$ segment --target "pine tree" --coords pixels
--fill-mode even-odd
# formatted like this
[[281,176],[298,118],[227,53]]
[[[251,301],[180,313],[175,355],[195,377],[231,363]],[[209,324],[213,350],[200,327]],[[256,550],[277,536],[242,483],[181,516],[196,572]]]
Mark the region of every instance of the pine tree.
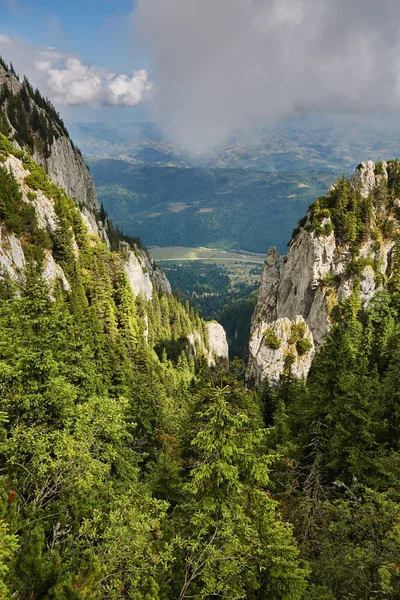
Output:
[[273,599],[300,598],[305,585],[304,580],[305,571],[300,568],[297,560],[298,552],[291,536],[290,529],[281,522],[276,512],[276,504],[266,492],[271,457],[258,453],[266,432],[262,430],[252,430],[249,426],[249,417],[233,408],[229,402],[229,387],[212,389],[203,400],[204,404],[197,416],[198,432],[192,443],[196,453],[196,463],[190,474],[190,479],[185,488],[189,496],[189,502],[183,509],[190,528],[181,542],[185,555],[185,564],[182,585],[178,597],[182,599],[194,594],[204,598],[215,595],[220,595],[238,598],[265,597]]

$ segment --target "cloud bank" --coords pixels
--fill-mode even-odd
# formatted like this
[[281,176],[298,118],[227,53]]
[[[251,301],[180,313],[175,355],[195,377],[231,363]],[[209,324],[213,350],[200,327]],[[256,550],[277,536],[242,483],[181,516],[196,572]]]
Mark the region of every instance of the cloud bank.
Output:
[[34,86],[38,87],[43,94],[48,96],[56,105],[71,106],[87,105],[92,106],[135,106],[150,96],[152,85],[149,81],[147,71],[143,69],[134,72],[131,76],[114,73],[98,67],[83,63],[78,57],[66,54],[55,49],[29,45],[22,41],[5,35],[0,34],[0,52],[6,60],[11,60],[18,71],[28,76]]
[[383,6],[374,0],[167,0],[138,0],[137,8],[133,14],[134,25],[152,61],[152,79],[155,85],[155,114],[171,136],[187,147],[204,150],[222,142],[231,134],[255,121],[270,121],[302,111],[365,112],[372,111],[398,111],[400,107],[400,3],[396,0],[386,0]]

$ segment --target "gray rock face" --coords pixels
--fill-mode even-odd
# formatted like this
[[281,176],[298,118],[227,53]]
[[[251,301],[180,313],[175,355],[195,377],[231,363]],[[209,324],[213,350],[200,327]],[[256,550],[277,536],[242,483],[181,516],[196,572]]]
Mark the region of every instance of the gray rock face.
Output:
[[210,350],[214,360],[220,361],[221,360],[227,364],[229,360],[229,350],[226,333],[222,325],[216,322],[207,323]]
[[95,213],[91,212],[86,206],[82,206],[81,212],[83,219],[90,232],[99,237],[103,240],[107,247],[110,248],[109,240],[107,234],[100,221],[96,219]]
[[[40,191],[35,191],[33,200],[28,199],[27,193],[32,191],[27,186],[24,181],[25,177],[30,173],[24,167],[21,160],[13,156],[9,156],[5,162],[5,166],[10,169],[20,186],[24,201],[34,206],[39,227],[52,233],[56,232],[57,218],[54,208],[54,204],[52,199],[48,198]],[[3,272],[8,273],[12,280],[21,285],[23,278],[23,272],[26,263],[22,245],[20,239],[13,235],[0,230],[0,266]],[[56,263],[50,251],[46,249],[44,263],[44,278],[51,289],[57,280],[59,280],[64,290],[69,291],[70,286],[61,266]]]
[[68,281],[65,276],[64,272],[60,265],[56,263],[50,251],[46,250],[45,255],[43,275],[50,288],[51,289],[56,281],[60,281],[62,287],[64,291],[71,291],[70,285]]
[[[87,166],[79,152],[75,149],[70,139],[64,135],[59,135],[61,136],[54,140],[50,148],[50,156],[46,157],[41,153],[35,150],[33,157],[36,162],[44,168],[54,183],[65,190],[68,195],[82,207],[84,206],[95,216],[99,209],[98,199],[93,180]],[[18,94],[21,88],[21,83],[11,73],[7,73],[0,64],[0,86],[6,83],[8,87],[12,90],[13,94]],[[46,114],[40,107],[36,107],[40,113]],[[55,128],[61,132],[60,128],[55,125]],[[45,115],[50,119],[49,115]]]
[[[353,259],[349,245],[337,241],[334,231],[327,236],[308,229],[308,221],[305,226],[291,243],[281,269],[278,254],[275,248],[270,249],[265,260],[256,307],[252,320],[247,378],[259,384],[267,377],[276,384],[284,370],[284,358],[288,352],[293,353],[293,348],[289,349],[287,333],[292,324],[302,320],[307,324],[306,338],[314,345],[308,354],[299,358],[296,354],[292,369],[296,376],[307,376],[316,349],[323,344],[331,324],[330,311],[334,305],[345,300],[353,293],[356,276],[350,273],[348,268]],[[363,259],[378,266],[379,275],[388,276],[390,269],[390,258],[395,242],[385,239],[378,248],[372,239],[365,239],[360,248],[356,259]],[[369,160],[359,166],[352,181],[354,188],[359,187],[363,196],[368,197],[371,191],[383,181],[388,182],[387,163],[381,163],[378,168]],[[364,309],[381,286],[382,277],[377,278],[377,272],[368,263],[362,270],[359,277],[360,295]],[[276,351],[262,344],[266,330],[273,330],[282,345]],[[324,227],[331,219],[327,218],[321,223]]]
[[129,250],[129,246],[124,243],[120,245],[127,251],[127,257],[124,263],[124,269],[128,277],[132,290],[136,296],[142,294],[148,300],[152,299],[154,286],[157,286],[163,293],[171,294],[171,286],[166,276],[154,263],[152,259],[146,250],[137,248],[133,251]]
[[217,363],[221,363],[227,366],[229,362],[229,349],[225,330],[218,322],[210,322],[205,325],[207,325],[209,341],[209,348],[206,347],[199,332],[195,331],[188,335],[187,341],[188,343],[188,353],[195,357],[199,353],[205,356],[210,367],[215,367]]
[[388,181],[387,164],[385,161],[382,162],[380,172],[375,173],[375,163],[369,160],[362,162],[357,168],[353,180],[355,186],[360,185],[360,190],[363,197],[368,197],[371,190],[383,180],[386,182]]
[[142,248],[140,250],[145,269],[146,269],[152,282],[153,286],[156,285],[163,293],[170,294],[172,293],[171,285],[167,277],[164,272],[160,268],[156,266],[152,257],[146,249]]
[[21,283],[22,281],[23,270],[25,266],[25,258],[21,243],[19,239],[13,235],[5,233],[1,227],[0,229],[0,280],[2,277],[2,273],[7,273],[14,282]]
[[73,146],[70,140],[67,137],[63,136],[55,140],[51,147],[51,153],[48,159],[36,152],[33,157],[37,163],[41,165],[46,171],[54,183],[65,190],[67,195],[77,202],[80,206],[86,207],[91,213],[95,215],[99,209],[98,199],[93,180],[91,176],[88,168],[83,159]]
[[1,65],[0,66],[0,86],[2,86],[6,84],[12,92],[14,94],[18,94],[19,91],[21,87],[21,83],[10,73],[7,73]]
[[[267,377],[272,385],[277,385],[282,374],[288,367],[288,363],[290,359],[290,365],[293,375],[297,377],[307,377],[315,352],[315,348],[312,334],[302,316],[297,316],[292,320],[284,317],[271,322],[261,321],[252,332],[249,343],[249,348],[251,359],[247,373],[248,379],[259,386]],[[291,341],[293,326],[303,325],[304,329],[301,340],[308,340],[310,347],[305,353],[299,353],[296,347],[296,342]],[[270,347],[267,342],[268,338],[266,334],[273,332],[280,344],[278,348]]]
[[278,289],[280,281],[280,257],[276,248],[272,247],[269,250],[264,263],[255,312],[253,316],[253,323],[255,319],[270,322],[276,320],[277,316],[277,301]]

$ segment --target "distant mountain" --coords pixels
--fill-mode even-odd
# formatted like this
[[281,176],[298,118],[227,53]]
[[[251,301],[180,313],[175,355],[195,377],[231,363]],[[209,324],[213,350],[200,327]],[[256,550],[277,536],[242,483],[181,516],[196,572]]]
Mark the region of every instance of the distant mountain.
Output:
[[349,173],[365,158],[378,161],[388,155],[397,156],[400,143],[400,124],[387,120],[375,121],[371,123],[354,120],[333,120],[321,115],[304,115],[282,121],[273,126],[260,128],[250,137],[240,137],[232,138],[222,146],[206,154],[182,151],[172,140],[165,139],[156,125],[148,122],[138,123],[75,123],[71,128],[74,137],[86,156],[92,158],[119,158],[132,163],[159,166],[248,169],[272,173],[277,172],[288,173],[310,171],[322,171],[340,173]]

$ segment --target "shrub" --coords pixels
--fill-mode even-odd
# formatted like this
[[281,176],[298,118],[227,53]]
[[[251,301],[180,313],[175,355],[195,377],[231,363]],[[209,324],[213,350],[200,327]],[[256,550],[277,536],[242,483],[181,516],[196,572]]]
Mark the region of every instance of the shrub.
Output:
[[291,329],[291,333],[288,342],[292,345],[297,343],[297,341],[303,338],[306,332],[306,324],[303,322],[301,322],[296,324],[292,324]]
[[397,229],[396,222],[392,219],[387,219],[383,226],[383,234],[385,239],[394,239],[396,235],[397,231]]
[[313,344],[306,338],[304,338],[297,341],[296,346],[297,353],[301,356],[307,353],[313,348]]
[[322,278],[321,278],[320,282],[323,288],[330,288],[338,286],[340,282],[340,276],[337,274],[335,274],[331,271],[330,271],[326,273],[326,275]]
[[361,258],[357,259],[353,259],[349,264],[346,269],[347,274],[352,275],[360,275],[364,269],[368,266],[375,268],[375,264],[373,258]]
[[281,341],[277,336],[275,332],[271,329],[267,329],[264,334],[264,344],[271,349],[276,350],[280,348],[281,346]]
[[295,362],[296,358],[294,354],[292,353],[290,353],[286,355],[284,362],[284,366],[285,370],[289,371]]
[[293,229],[291,239],[294,240],[296,236],[300,233],[300,227],[297,227]]

